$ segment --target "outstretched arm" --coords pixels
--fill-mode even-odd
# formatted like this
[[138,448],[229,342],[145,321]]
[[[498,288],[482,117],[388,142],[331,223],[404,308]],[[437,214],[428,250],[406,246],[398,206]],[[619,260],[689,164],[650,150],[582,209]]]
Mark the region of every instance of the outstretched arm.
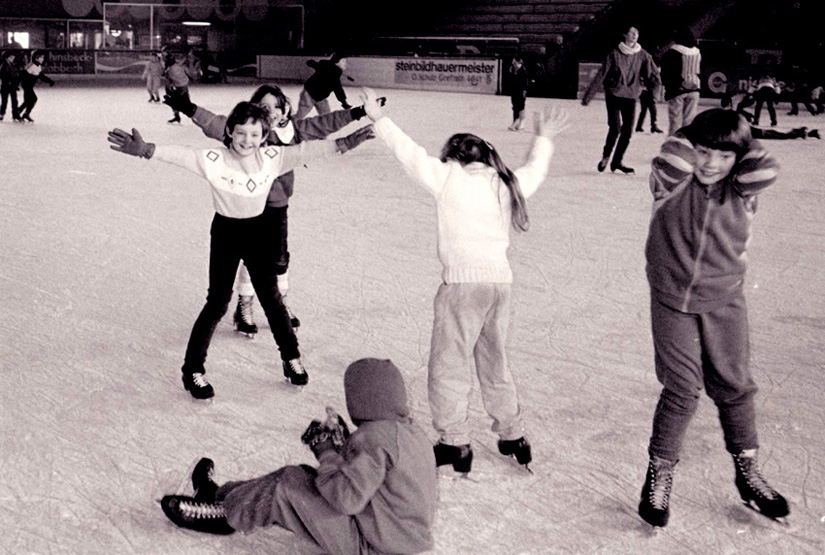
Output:
[[549,109],[535,115],[534,131],[536,136],[526,163],[515,172],[523,195],[527,199],[537,190],[546,177],[549,163],[554,151],[553,138],[570,127],[568,122],[569,116],[568,112],[554,104]]

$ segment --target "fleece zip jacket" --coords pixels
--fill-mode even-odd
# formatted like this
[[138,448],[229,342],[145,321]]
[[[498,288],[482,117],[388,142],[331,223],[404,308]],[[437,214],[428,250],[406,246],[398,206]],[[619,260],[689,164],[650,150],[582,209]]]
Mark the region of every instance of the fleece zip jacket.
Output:
[[747,248],[751,238],[752,220],[757,208],[757,195],[776,181],[778,169],[776,161],[755,140],[750,150],[724,180],[709,187],[700,183],[694,176],[695,148],[680,131],[665,141],[658,156],[652,162],[650,185],[654,200],[653,210],[645,252],[647,264],[646,271],[653,298],[674,309],[687,313],[705,313],[723,306],[742,293],[747,265]]

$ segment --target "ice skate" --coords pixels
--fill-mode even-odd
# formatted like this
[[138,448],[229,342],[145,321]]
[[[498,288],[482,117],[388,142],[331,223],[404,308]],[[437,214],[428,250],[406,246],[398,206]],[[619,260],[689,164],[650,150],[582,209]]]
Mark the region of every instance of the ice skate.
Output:
[[288,361],[283,361],[283,370],[285,378],[293,385],[300,386],[305,386],[308,382],[308,375],[302,364],[300,359],[296,358]]
[[597,166],[597,169],[600,173],[604,171],[608,165],[609,161],[609,157],[603,157],[599,162]]
[[239,295],[237,307],[234,316],[234,320],[237,332],[253,339],[258,330],[258,326],[253,322],[253,296]]
[[619,163],[619,164],[611,166],[611,172],[619,171],[625,174],[634,174],[635,170],[632,168],[623,165],[623,164]]
[[178,116],[176,116],[169,120],[168,119],[168,123],[171,124],[176,124],[174,123],[180,124],[181,122],[181,118]]
[[664,131],[654,124],[651,127],[651,133],[655,134],[660,133],[664,133],[662,132]]
[[454,470],[465,475],[471,471],[473,456],[472,448],[470,444],[465,444],[456,446],[443,443],[440,441],[434,445],[434,452],[436,460],[436,466],[452,465]]
[[234,529],[228,524],[223,504],[200,502],[191,497],[174,495],[168,495],[163,497],[160,503],[164,514],[177,526],[205,533],[220,535],[228,535],[234,533]]
[[192,472],[191,480],[194,491],[194,500],[199,502],[210,503],[215,503],[218,486],[214,479],[214,462],[208,458],[202,458],[196,465]]
[[639,515],[650,525],[656,527],[663,527],[667,525],[669,517],[669,500],[672,488],[674,468],[677,463],[651,456],[645,481],[641,494],[641,499],[638,509]]
[[212,386],[206,378],[204,373],[200,372],[196,372],[192,373],[184,373],[182,377],[184,388],[189,391],[193,398],[201,400],[212,398],[214,395],[214,390]]
[[502,455],[512,457],[529,472],[532,473],[528,465],[532,460],[531,444],[523,437],[512,440],[498,440],[498,450]]
[[747,507],[769,518],[785,523],[782,519],[790,513],[786,499],[772,488],[762,476],[758,466],[756,449],[742,451],[738,454],[733,455],[736,473],[735,484],[744,503]]

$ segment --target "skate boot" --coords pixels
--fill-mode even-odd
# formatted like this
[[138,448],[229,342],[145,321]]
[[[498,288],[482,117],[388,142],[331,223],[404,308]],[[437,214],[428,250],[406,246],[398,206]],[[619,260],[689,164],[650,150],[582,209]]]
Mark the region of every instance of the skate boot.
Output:
[[821,137],[818,129],[814,129],[814,130],[807,131],[807,137],[812,137],[817,139],[821,139]]
[[523,465],[529,471],[528,464],[532,461],[531,444],[523,437],[512,440],[498,440],[498,449],[501,454],[505,456],[510,456],[515,458],[519,464]]
[[599,162],[597,165],[597,169],[599,172],[603,172],[606,168],[607,167],[609,162],[609,158],[607,157],[603,157]]
[[434,445],[434,452],[436,460],[436,466],[452,465],[455,471],[466,474],[470,472],[473,458],[473,452],[470,444],[465,444],[456,446],[443,443],[440,441]]
[[651,133],[655,134],[658,133],[663,133],[663,130],[659,128],[656,124],[652,124],[651,129]]
[[747,506],[769,518],[776,519],[787,516],[790,512],[786,499],[772,488],[762,476],[757,463],[757,449],[751,449],[732,455],[735,464],[736,476],[735,483],[743,501]]
[[655,457],[651,457],[648,468],[645,482],[641,494],[641,499],[638,509],[638,513],[646,522],[655,527],[664,527],[668,523],[669,515],[669,498],[671,493],[674,469],[677,462],[673,462]]
[[193,398],[203,400],[211,398],[214,396],[214,390],[212,386],[208,381],[203,372],[196,372],[192,373],[184,373],[182,377],[183,384],[186,390],[189,391]]
[[258,327],[253,320],[253,296],[239,295],[237,308],[234,314],[234,320],[236,327],[236,331],[249,337],[253,338],[258,331]]
[[192,473],[191,479],[194,492],[194,500],[198,502],[211,503],[215,503],[218,486],[214,479],[214,462],[208,458],[202,458],[196,465]]
[[612,165],[611,168],[611,172],[619,171],[625,174],[633,174],[635,173],[634,169],[623,165],[624,164],[618,163],[620,164]]
[[300,359],[296,358],[288,361],[283,361],[283,370],[285,378],[289,380],[292,385],[303,386],[308,383],[308,375],[302,364]]
[[210,503],[197,501],[192,497],[173,495],[168,495],[163,497],[160,503],[164,514],[177,526],[205,533],[220,535],[230,535],[235,531],[228,523],[223,505],[219,503]]

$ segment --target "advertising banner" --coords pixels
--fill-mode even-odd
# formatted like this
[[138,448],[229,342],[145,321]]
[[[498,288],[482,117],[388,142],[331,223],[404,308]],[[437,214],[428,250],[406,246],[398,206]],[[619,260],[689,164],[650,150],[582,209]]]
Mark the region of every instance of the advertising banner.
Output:
[[[384,88],[396,88],[422,90],[433,90],[490,94],[496,94],[500,89],[500,61],[495,59],[396,58],[382,58],[354,57],[348,59],[342,82],[344,86],[366,86]],[[314,72],[305,62],[318,58],[287,56],[259,56],[260,78],[281,81],[304,81]]]

